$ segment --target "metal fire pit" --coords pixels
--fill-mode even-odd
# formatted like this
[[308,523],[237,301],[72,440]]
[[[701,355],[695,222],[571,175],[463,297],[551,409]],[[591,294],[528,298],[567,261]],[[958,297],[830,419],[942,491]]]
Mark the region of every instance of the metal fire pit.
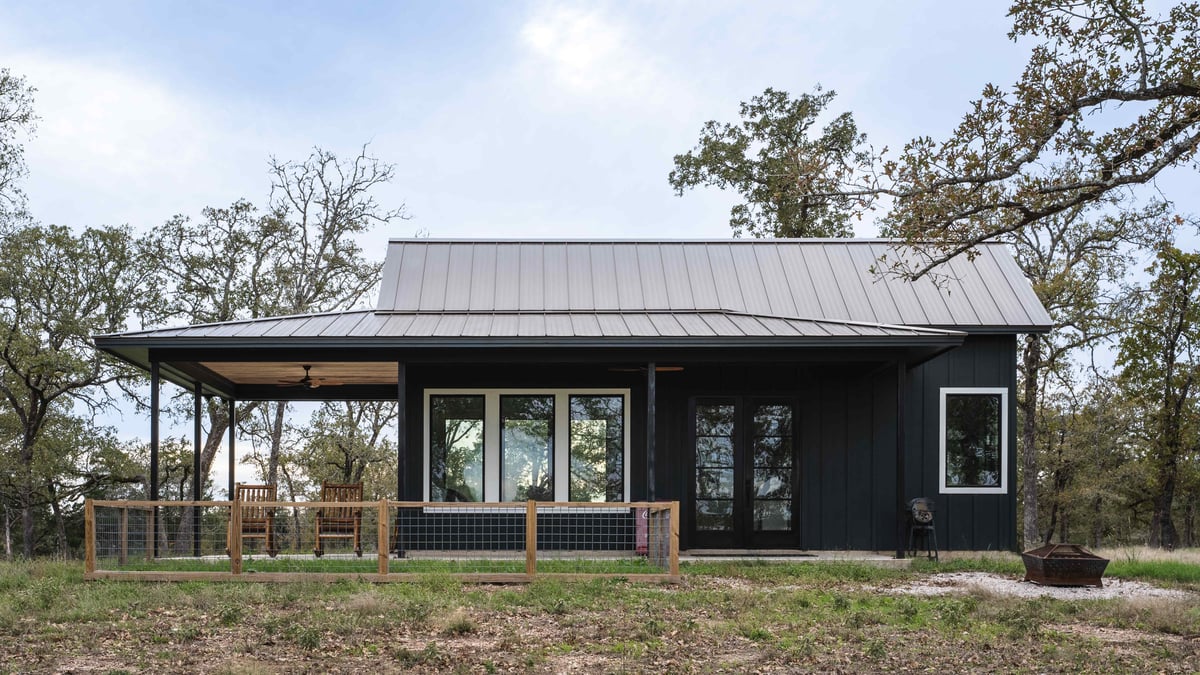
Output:
[[1088,586],[1103,587],[1102,577],[1109,560],[1095,555],[1081,546],[1074,544],[1052,544],[1024,552],[1022,556],[1026,570],[1025,580],[1044,585],[1061,586]]

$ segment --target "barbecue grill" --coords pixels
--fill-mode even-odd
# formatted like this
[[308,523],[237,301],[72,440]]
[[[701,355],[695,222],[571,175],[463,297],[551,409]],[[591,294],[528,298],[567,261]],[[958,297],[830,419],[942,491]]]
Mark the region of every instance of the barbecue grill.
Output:
[[916,544],[923,543],[927,556],[935,561],[939,561],[936,532],[934,521],[935,502],[931,498],[913,498],[908,504],[909,535],[908,548],[910,555],[916,556]]

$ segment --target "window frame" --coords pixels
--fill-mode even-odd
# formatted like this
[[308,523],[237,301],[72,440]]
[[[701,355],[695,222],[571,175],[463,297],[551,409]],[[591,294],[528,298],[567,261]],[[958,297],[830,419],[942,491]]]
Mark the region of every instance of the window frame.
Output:
[[[939,491],[943,494],[1008,494],[1009,490],[1008,480],[1009,454],[1009,407],[1008,403],[1009,389],[1005,387],[942,387],[939,391],[939,422],[938,431],[939,453]],[[954,486],[947,485],[947,395],[1000,395],[1000,482],[998,487]]]
[[623,397],[623,493],[627,500],[630,493],[630,420],[631,388],[542,388],[474,387],[470,388],[428,388],[423,391],[423,449],[423,501],[431,503],[431,417],[430,400],[432,396],[479,395],[484,397],[484,416],[483,503],[500,503],[501,483],[500,426],[500,396],[525,396],[534,395],[553,396],[555,409],[553,442],[554,502],[567,502],[569,495],[569,433],[570,423],[569,396],[607,395]]

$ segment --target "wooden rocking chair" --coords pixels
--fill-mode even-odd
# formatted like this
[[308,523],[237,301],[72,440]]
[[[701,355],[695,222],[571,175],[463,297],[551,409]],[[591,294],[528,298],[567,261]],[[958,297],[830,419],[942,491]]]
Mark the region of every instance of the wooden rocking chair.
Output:
[[[314,555],[320,558],[323,554],[323,540],[333,538],[352,539],[356,556],[362,557],[361,532],[362,510],[361,506],[327,507],[318,508],[315,523],[315,544]],[[320,502],[361,502],[363,498],[363,483],[347,484],[323,483]]]
[[[241,534],[243,545],[246,539],[263,539],[266,551],[273,559],[279,552],[275,545],[274,532],[274,507],[254,506],[255,502],[275,502],[277,493],[276,485],[243,484],[237,483],[235,490],[235,501],[241,504]],[[227,536],[227,554],[232,543],[232,521]]]

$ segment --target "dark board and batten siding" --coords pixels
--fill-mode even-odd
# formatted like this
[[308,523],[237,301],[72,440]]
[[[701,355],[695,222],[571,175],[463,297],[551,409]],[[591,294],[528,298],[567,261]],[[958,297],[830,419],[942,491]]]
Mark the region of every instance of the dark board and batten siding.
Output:
[[[693,460],[689,440],[689,404],[696,396],[787,396],[796,402],[798,431],[795,464],[799,469],[798,535],[790,545],[803,550],[895,550],[897,529],[896,462],[896,375],[887,358],[876,361],[827,363],[687,364],[684,371],[658,374],[656,498],[681,501],[683,546],[687,547],[692,515],[689,494]],[[908,372],[906,484],[904,500],[926,495],[937,500],[938,540],[944,550],[1010,550],[1016,547],[1015,340],[1013,336],[970,336],[965,344]],[[409,425],[407,499],[420,499],[425,479],[423,461],[423,393],[426,388],[584,388],[617,387],[630,389],[630,499],[646,498],[645,413],[645,374],[614,373],[599,365],[529,365],[410,366],[408,401]],[[1003,495],[943,495],[938,493],[938,398],[941,387],[1007,387],[1009,391],[1009,439],[1008,493]]]
[[[1016,514],[1017,493],[1016,394],[1016,337],[1011,335],[971,336],[962,346],[914,369],[910,374],[906,430],[907,440],[907,493],[911,496],[927,496],[935,499],[937,508],[935,519],[939,544],[946,550],[1013,550],[1017,549]],[[941,387],[1008,387],[1008,457],[1006,494],[939,494],[939,396]]]

